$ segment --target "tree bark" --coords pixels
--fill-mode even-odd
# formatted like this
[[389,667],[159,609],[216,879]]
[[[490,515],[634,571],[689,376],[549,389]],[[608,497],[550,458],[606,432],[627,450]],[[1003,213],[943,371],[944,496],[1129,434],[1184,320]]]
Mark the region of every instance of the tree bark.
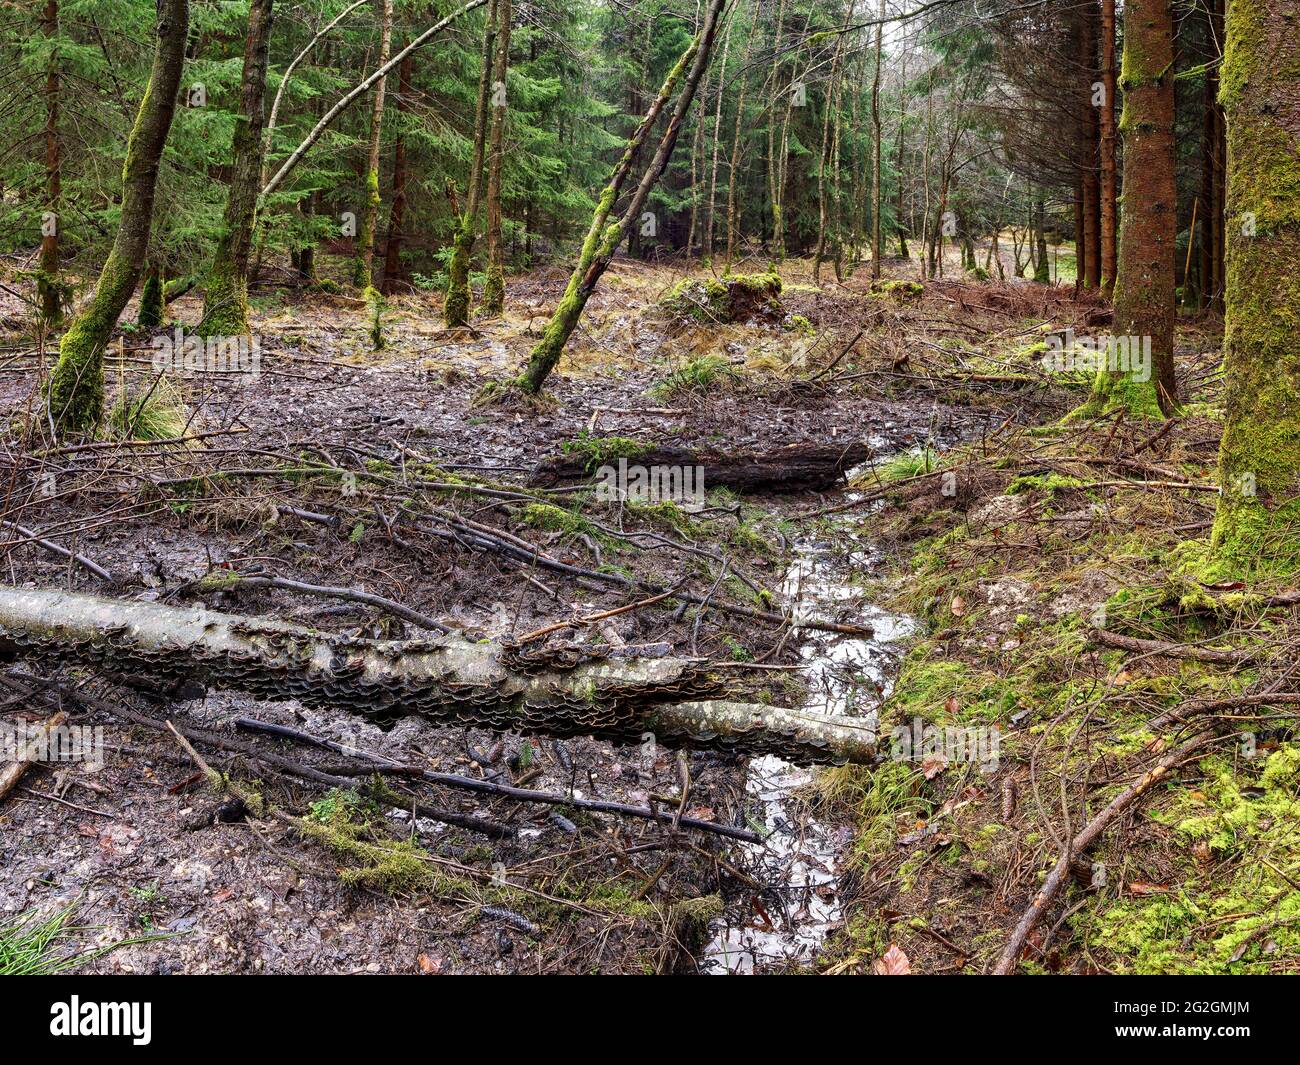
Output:
[[392,193],[388,229],[385,244],[385,259],[381,289],[386,295],[395,292],[402,277],[400,253],[402,241],[406,201],[407,167],[403,117],[409,110],[412,87],[411,83],[413,60],[409,54],[400,63],[396,107],[399,116],[394,141]]
[[1125,11],[1125,50],[1121,85],[1126,97],[1120,126],[1124,139],[1124,193],[1119,240],[1118,272],[1114,294],[1114,336],[1151,338],[1151,380],[1122,368],[1099,372],[1090,407],[1103,410],[1121,406],[1133,413],[1153,416],[1168,415],[1178,407],[1173,355],[1175,300],[1176,191],[1175,185],[1173,11],[1172,0],[1128,0]]
[[[469,284],[470,262],[477,233],[479,199],[482,186],[491,74],[494,63],[497,17],[497,0],[491,0],[485,22],[473,133],[473,146],[470,168],[466,183],[466,208],[458,219],[453,240],[453,253],[449,269],[448,289],[444,301],[444,321],[449,328],[468,325],[472,301]],[[449,193],[455,210],[454,188],[448,178]]]
[[[885,0],[880,0],[880,22],[876,25],[875,44],[875,61],[871,93],[871,111],[873,134],[872,165],[872,253],[871,280],[879,280],[881,276],[881,261],[883,253],[883,239],[881,219],[882,191],[881,187],[882,126],[880,107],[880,89],[882,69],[882,33],[885,14]],[[901,197],[901,162],[903,135],[902,121],[900,118],[899,147],[900,201]],[[901,229],[901,211],[899,225],[899,238],[902,257],[907,258],[906,242]]]
[[247,297],[249,265],[262,165],[265,93],[272,22],[273,0],[251,0],[241,83],[239,112],[231,146],[232,176],[219,239],[205,287],[203,315],[198,331],[202,336],[238,336],[249,332]]
[[1300,275],[1291,260],[1300,237],[1300,166],[1295,149],[1300,140],[1300,34],[1295,33],[1295,10],[1290,0],[1233,0],[1227,10],[1220,96],[1227,117],[1227,244],[1225,300],[1225,424],[1220,453],[1220,495],[1212,539],[1215,556],[1225,568],[1245,575],[1261,563],[1296,567],[1300,529],[1300,353],[1294,337],[1300,321]]
[[[533,350],[527,367],[516,384],[525,392],[537,394],[557,362],[591,295],[625,235],[636,222],[650,192],[668,164],[683,122],[709,61],[718,17],[727,0],[709,0],[704,23],[699,33],[671,71],[627,146],[621,161],[601,197],[577,263],[565,291],[538,345]],[[606,226],[616,200],[629,174],[637,149],[642,145],[687,67],[689,71],[674,111],[654,157],[619,221]]]
[[1115,115],[1116,79],[1115,54],[1116,32],[1115,0],[1102,0],[1101,17],[1101,78],[1103,98],[1099,113],[1100,163],[1100,266],[1101,286],[1108,295],[1113,289],[1117,268],[1117,138]]
[[[362,221],[357,238],[358,252],[354,266],[354,283],[361,288],[371,287],[376,233],[380,203],[379,176],[382,125],[385,102],[386,75],[376,79],[369,135]],[[393,12],[393,0],[377,0],[380,10],[380,37],[379,65],[382,70],[390,59]]]
[[498,37],[492,77],[492,107],[488,154],[487,201],[487,267],[482,306],[483,314],[497,317],[504,311],[504,252],[502,236],[502,185],[505,127],[507,115],[506,85],[508,76],[512,13],[511,0],[497,0]]
[[[65,297],[59,274],[59,236],[61,196],[61,158],[58,128],[60,87],[58,47],[52,44],[47,70],[45,95],[46,109],[45,137],[46,207],[52,226],[43,223],[37,289],[41,307],[41,319],[48,328],[57,328],[62,322]],[[59,35],[59,13],[58,0],[48,0],[44,9],[43,26],[45,36],[52,41]]]
[[452,636],[404,641],[378,641],[332,635],[274,620],[49,590],[0,588],[0,638],[21,654],[51,665],[77,663],[117,675],[143,675],[247,692],[258,698],[295,699],[309,706],[341,708],[385,724],[411,714],[448,725],[566,736],[590,735],[621,742],[642,742],[647,734],[666,745],[775,754],[796,762],[869,762],[875,754],[875,733],[867,721],[729,700],[727,680],[709,673],[707,662],[670,658],[588,658],[575,663],[569,654]]
[[98,279],[94,296],[78,315],[62,338],[59,357],[48,388],[49,411],[52,422],[60,431],[77,432],[91,429],[102,417],[104,397],[103,352],[116,322],[134,291],[147,254],[159,163],[172,121],[183,65],[188,25],[188,0],[159,0],[154,33],[157,39],[150,77],[129,138],[123,174],[121,219],[114,243]]

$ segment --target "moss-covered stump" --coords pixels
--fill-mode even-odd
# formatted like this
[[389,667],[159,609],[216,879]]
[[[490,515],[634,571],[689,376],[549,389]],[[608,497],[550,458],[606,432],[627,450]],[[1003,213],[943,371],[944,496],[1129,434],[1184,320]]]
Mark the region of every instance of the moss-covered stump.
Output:
[[887,298],[899,303],[905,303],[914,302],[920,299],[924,291],[924,285],[918,281],[904,280],[877,280],[872,282],[869,296],[876,298]]
[[725,275],[720,278],[686,278],[673,287],[663,301],[664,305],[676,313],[685,314],[705,323],[734,323],[759,315],[783,313],[779,299],[782,289],[781,277],[773,272],[751,275]]

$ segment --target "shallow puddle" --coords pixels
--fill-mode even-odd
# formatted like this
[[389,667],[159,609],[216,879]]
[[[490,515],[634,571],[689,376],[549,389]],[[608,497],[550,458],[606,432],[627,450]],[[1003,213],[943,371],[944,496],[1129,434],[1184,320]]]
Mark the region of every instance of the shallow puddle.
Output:
[[[838,880],[851,838],[847,830],[835,831],[808,814],[797,793],[812,781],[815,770],[798,767],[773,756],[751,759],[746,776],[747,808],[752,811],[751,826],[764,832],[765,842],[741,846],[747,860],[741,864],[762,888],[745,891],[711,927],[712,939],[700,958],[700,970],[712,973],[751,973],[760,968],[808,962],[842,917]],[[844,518],[836,539],[810,539],[794,544],[795,559],[784,578],[782,591],[788,603],[798,603],[803,614],[872,626],[872,639],[803,631],[801,653],[808,685],[807,709],[822,713],[855,715],[874,721],[895,677],[899,642],[916,630],[913,622],[867,603],[853,577],[874,573],[879,561],[868,542],[848,531],[854,519]]]

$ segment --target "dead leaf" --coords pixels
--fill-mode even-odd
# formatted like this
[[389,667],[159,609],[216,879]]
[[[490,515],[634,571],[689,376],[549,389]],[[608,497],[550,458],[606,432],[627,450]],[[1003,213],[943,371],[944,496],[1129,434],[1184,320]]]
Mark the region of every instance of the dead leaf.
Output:
[[422,953],[417,956],[417,964],[422,974],[429,975],[436,975],[440,973],[444,963],[442,958],[431,958],[426,954]]
[[966,612],[966,602],[962,596],[957,595],[952,598],[950,609],[953,615],[958,617],[963,616]]
[[891,944],[883,956],[873,963],[873,973],[877,975],[911,975],[910,960],[906,954],[895,944]]

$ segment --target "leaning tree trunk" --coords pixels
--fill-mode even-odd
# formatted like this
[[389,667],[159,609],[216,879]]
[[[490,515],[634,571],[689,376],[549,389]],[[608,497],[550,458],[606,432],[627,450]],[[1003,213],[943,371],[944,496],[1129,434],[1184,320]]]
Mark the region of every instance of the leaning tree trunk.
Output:
[[483,314],[498,317],[504,310],[504,251],[502,235],[502,183],[505,125],[507,114],[506,83],[508,71],[512,13],[510,0],[497,0],[497,45],[492,74],[491,124],[489,138],[486,203],[487,219],[487,266],[482,305]]
[[1228,132],[1227,243],[1225,298],[1225,347],[1226,415],[1220,453],[1220,494],[1212,541],[1217,556],[1226,568],[1246,572],[1261,561],[1300,566],[1300,352],[1295,339],[1300,327],[1300,274],[1290,260],[1300,238],[1300,48],[1292,0],[1230,0],[1226,18],[1226,46],[1220,81]]
[[251,0],[240,93],[240,105],[231,147],[232,175],[220,236],[205,286],[203,315],[198,331],[203,336],[237,336],[249,333],[247,295],[250,256],[262,168],[264,103],[271,32],[273,0]]
[[[444,321],[449,328],[468,325],[472,301],[469,280],[471,260],[478,222],[478,206],[482,187],[488,111],[497,27],[497,1],[491,0],[485,24],[475,113],[472,156],[466,187],[466,204],[464,213],[457,218],[450,265],[448,287],[444,302]],[[448,178],[448,190],[454,211],[457,215],[454,186]]]
[[[362,224],[357,239],[358,252],[354,265],[354,282],[358,287],[369,288],[371,284],[376,229],[381,198],[379,191],[379,172],[382,125],[385,100],[386,76],[380,76],[374,85],[374,99],[370,124]],[[380,8],[380,40],[379,63],[381,69],[385,67],[390,57],[393,10],[392,0],[378,0]]]
[[405,641],[379,641],[327,634],[275,620],[48,590],[0,587],[0,645],[51,665],[78,663],[120,676],[139,675],[243,691],[264,699],[296,699],[309,706],[340,708],[385,723],[414,714],[442,724],[564,736],[591,735],[622,742],[639,742],[648,735],[668,745],[776,754],[800,762],[869,762],[875,754],[875,734],[869,722],[731,700],[727,680],[710,672],[706,662],[671,658],[572,658],[540,649],[449,636]]
[[[64,290],[59,277],[59,235],[61,196],[61,157],[58,130],[59,102],[59,54],[57,44],[52,44],[48,62],[45,95],[46,108],[45,139],[47,202],[47,218],[43,219],[37,288],[41,307],[41,319],[48,328],[56,328],[63,322]],[[53,42],[59,32],[59,13],[58,0],[47,0],[43,19],[45,36]]]
[[[719,15],[727,0],[710,0],[701,30],[674,66],[628,144],[612,179],[603,192],[576,265],[561,300],[517,383],[524,392],[538,393],[557,362],[590,297],[624,237],[637,220],[651,190],[667,166],[682,125],[709,60]],[[637,153],[689,64],[690,70],[654,159],[646,170],[622,217],[607,225],[616,200],[630,172]]]
[[172,121],[183,65],[188,26],[188,0],[159,0],[155,30],[157,42],[149,80],[128,141],[123,174],[121,219],[112,249],[100,273],[93,298],[76,317],[62,339],[59,358],[50,381],[48,395],[51,420],[59,430],[75,432],[91,429],[102,417],[104,396],[103,351],[122,311],[134,291],[147,253],[159,163]]
[[1127,0],[1125,11],[1124,57],[1121,84],[1125,97],[1120,126],[1124,139],[1124,193],[1121,210],[1117,277],[1114,292],[1113,336],[1151,339],[1151,380],[1124,368],[1099,371],[1087,411],[1096,412],[1122,407],[1129,412],[1157,417],[1174,411],[1177,405],[1173,352],[1175,301],[1176,188],[1175,184],[1173,10],[1172,0]]

